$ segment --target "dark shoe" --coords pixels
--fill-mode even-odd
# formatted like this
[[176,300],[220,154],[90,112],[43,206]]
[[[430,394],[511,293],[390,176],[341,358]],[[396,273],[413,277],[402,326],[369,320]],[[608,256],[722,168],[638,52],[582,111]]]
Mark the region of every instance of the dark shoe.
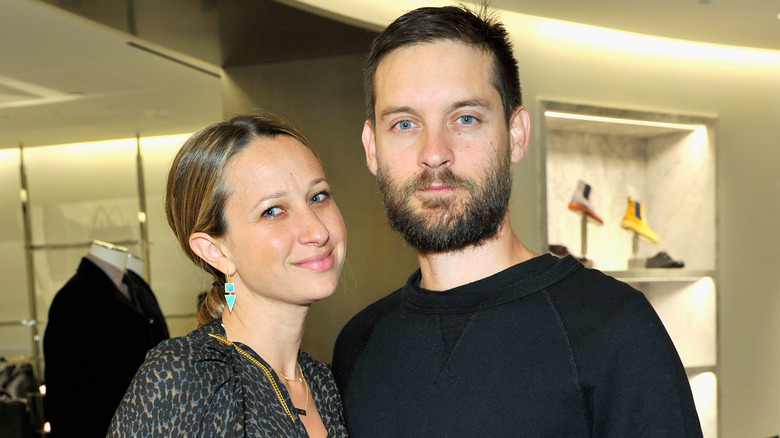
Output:
[[646,268],[683,268],[685,262],[673,260],[666,252],[662,251],[653,256],[653,257],[647,259],[646,264]]
[[565,256],[570,254],[566,246],[558,244],[550,244],[549,247],[549,251],[553,254],[559,257],[565,257]]
[[556,256],[560,258],[566,257],[567,255],[571,255],[579,261],[588,267],[592,267],[592,262],[585,257],[576,256],[570,253],[567,247],[563,245],[557,244],[549,244],[549,252]]

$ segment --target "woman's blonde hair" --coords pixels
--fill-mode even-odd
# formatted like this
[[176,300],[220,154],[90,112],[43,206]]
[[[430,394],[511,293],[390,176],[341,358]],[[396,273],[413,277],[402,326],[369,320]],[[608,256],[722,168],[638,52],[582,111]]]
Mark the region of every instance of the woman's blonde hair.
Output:
[[224,212],[229,194],[225,186],[223,173],[230,160],[257,139],[272,138],[282,135],[293,137],[310,150],[320,160],[316,152],[302,133],[285,120],[270,113],[237,116],[227,121],[207,126],[191,136],[184,144],[175,157],[168,176],[165,199],[165,209],[168,222],[186,255],[195,263],[214,277],[214,283],[199,306],[198,317],[199,326],[220,317],[226,304],[224,294],[225,274],[208,264],[192,251],[188,240],[193,233],[202,232],[216,238],[222,238],[228,233],[228,225],[225,219]]

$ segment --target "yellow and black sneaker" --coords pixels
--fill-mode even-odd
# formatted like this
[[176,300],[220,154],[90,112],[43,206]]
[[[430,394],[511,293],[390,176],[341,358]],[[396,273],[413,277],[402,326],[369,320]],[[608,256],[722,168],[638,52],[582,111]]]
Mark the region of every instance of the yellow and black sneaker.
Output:
[[656,233],[650,228],[645,219],[644,206],[642,203],[632,200],[629,196],[627,209],[621,224],[623,228],[631,230],[655,243],[657,243],[659,239]]

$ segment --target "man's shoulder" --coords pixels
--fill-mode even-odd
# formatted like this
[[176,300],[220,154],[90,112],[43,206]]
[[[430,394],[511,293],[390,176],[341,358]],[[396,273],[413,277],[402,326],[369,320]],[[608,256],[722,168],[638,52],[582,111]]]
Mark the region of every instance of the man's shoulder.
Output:
[[639,291],[630,285],[607,274],[597,269],[589,268],[583,268],[570,273],[549,287],[551,293],[564,296],[573,297],[584,297],[591,301],[602,299],[611,299],[617,297],[621,297],[625,299],[644,299],[644,295]]
[[644,294],[632,286],[596,269],[581,269],[547,288],[550,296],[562,318],[575,326],[589,327],[593,326],[608,327],[620,326],[627,327],[637,327],[651,324],[655,326],[658,322],[658,317],[654,309]]

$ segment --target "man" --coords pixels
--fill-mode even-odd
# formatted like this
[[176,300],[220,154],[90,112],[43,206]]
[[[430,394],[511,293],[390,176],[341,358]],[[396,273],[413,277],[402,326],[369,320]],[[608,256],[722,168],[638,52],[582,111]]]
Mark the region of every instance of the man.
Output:
[[397,19],[374,41],[365,69],[368,117],[362,134],[369,170],[376,175],[390,223],[417,252],[420,266],[403,287],[360,312],[341,331],[334,350],[333,369],[342,394],[348,429],[352,437],[550,437],[702,436],[686,374],[676,351],[658,316],[641,293],[597,271],[584,268],[576,259],[534,254],[513,232],[507,208],[511,189],[511,166],[527,152],[530,123],[527,109],[522,105],[517,66],[504,28],[483,10],[475,13],[459,7],[419,8]]

